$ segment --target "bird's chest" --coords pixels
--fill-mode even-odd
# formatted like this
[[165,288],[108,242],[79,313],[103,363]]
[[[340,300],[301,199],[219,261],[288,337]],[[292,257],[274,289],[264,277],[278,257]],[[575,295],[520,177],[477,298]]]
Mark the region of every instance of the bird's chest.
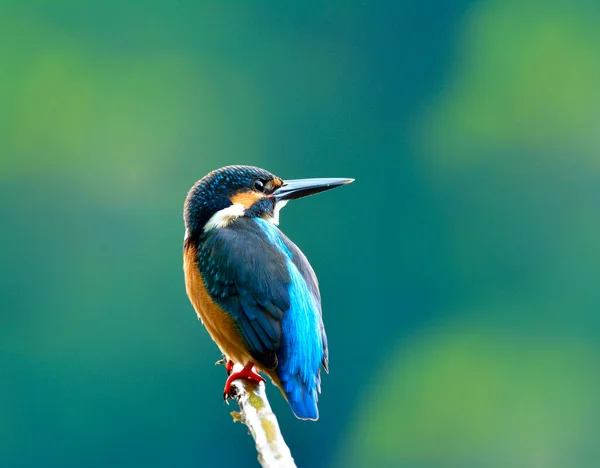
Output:
[[249,360],[249,356],[245,349],[242,339],[232,317],[221,309],[211,298],[199,271],[198,266],[196,248],[190,246],[184,250],[184,267],[186,290],[189,298],[197,314],[213,340],[227,357],[235,362],[244,364]]

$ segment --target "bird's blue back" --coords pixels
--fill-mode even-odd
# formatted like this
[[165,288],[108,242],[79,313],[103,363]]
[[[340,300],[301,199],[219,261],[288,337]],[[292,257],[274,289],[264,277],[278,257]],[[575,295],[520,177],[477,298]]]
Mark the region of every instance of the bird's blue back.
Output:
[[320,390],[320,380],[319,369],[326,356],[327,346],[321,313],[320,295],[314,273],[305,257],[293,243],[273,224],[260,218],[255,218],[254,221],[259,224],[272,244],[276,246],[286,258],[286,264],[290,277],[289,293],[290,297],[290,308],[282,317],[282,343],[277,353],[279,365],[277,372],[294,413],[301,417],[312,419],[318,418],[317,395]]
[[305,256],[274,224],[261,218],[243,218],[234,221],[226,228],[214,229],[205,234],[199,250],[199,267],[212,298],[229,314],[234,318],[246,343],[258,362],[269,368],[274,368],[291,407],[298,417],[306,419],[318,419],[317,401],[320,390],[320,366],[327,368],[328,355],[327,342],[321,315],[320,296],[316,277]]

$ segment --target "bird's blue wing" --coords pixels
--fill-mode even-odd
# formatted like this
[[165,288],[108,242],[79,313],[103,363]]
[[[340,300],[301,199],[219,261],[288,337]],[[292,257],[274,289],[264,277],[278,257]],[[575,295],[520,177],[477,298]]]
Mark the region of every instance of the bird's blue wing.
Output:
[[[318,311],[319,315],[322,315],[321,304],[321,299],[317,277],[306,257],[298,247],[288,238],[282,234],[281,237],[284,244],[290,254],[291,260],[297,268],[305,282],[307,287],[315,298],[314,303]],[[318,324],[319,330],[321,335],[323,355],[322,364],[326,372],[329,372],[328,365],[328,344],[325,329],[321,319]]]
[[239,218],[225,228],[212,229],[202,236],[198,251],[198,265],[208,291],[214,301],[234,319],[247,346],[256,362],[267,368],[275,369],[283,390],[295,414],[303,419],[318,419],[317,401],[320,390],[320,380],[319,369],[322,364],[327,369],[328,361],[327,342],[321,315],[320,296],[316,276],[302,252],[273,224],[260,218]]
[[322,319],[320,297],[317,280],[312,268],[303,254],[289,239],[270,222],[257,217],[254,221],[262,230],[269,242],[277,247],[286,260],[290,281],[289,287],[290,307],[282,318],[282,343],[277,353],[278,361],[277,374],[289,403],[296,416],[303,419],[318,419],[317,401],[320,390],[320,366],[322,365],[327,369],[328,363],[327,342]]
[[213,229],[205,234],[201,240],[198,252],[198,265],[211,298],[224,310],[233,317],[254,359],[266,368],[275,368],[277,364],[277,351],[281,345],[282,331],[281,321],[284,313],[290,308],[290,276],[284,255],[266,238],[258,226],[249,219],[241,218],[227,228]]

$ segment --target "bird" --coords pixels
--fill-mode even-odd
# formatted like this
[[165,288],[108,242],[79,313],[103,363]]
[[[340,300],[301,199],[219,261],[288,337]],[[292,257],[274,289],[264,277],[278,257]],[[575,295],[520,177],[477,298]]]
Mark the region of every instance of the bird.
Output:
[[[214,170],[195,183],[189,191],[184,204],[185,231],[183,252],[186,293],[199,318],[223,355],[229,375],[224,387],[224,399],[232,396],[231,382],[242,377],[259,382],[265,381],[259,372],[266,374],[281,391],[297,419],[317,420],[319,416],[317,403],[321,388],[321,366],[327,373],[329,357],[327,338],[322,318],[321,299],[317,278],[305,255],[278,227],[280,210],[290,201],[354,182],[350,178],[324,178],[284,180],[263,169],[253,166],[233,165]],[[244,366],[240,371],[233,372],[233,364]]]

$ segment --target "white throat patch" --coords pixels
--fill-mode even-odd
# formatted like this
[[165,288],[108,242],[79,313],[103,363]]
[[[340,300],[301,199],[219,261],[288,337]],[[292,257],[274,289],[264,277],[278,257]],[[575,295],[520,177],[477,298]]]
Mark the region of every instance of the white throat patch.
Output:
[[289,200],[284,200],[276,202],[274,209],[274,214],[271,218],[270,216],[266,218],[269,221],[275,225],[279,225],[279,213],[282,208],[285,207]]
[[214,228],[221,228],[227,226],[230,222],[239,217],[244,216],[245,208],[242,204],[233,204],[232,205],[217,212],[211,216],[211,217],[205,225],[202,231],[206,232]]

